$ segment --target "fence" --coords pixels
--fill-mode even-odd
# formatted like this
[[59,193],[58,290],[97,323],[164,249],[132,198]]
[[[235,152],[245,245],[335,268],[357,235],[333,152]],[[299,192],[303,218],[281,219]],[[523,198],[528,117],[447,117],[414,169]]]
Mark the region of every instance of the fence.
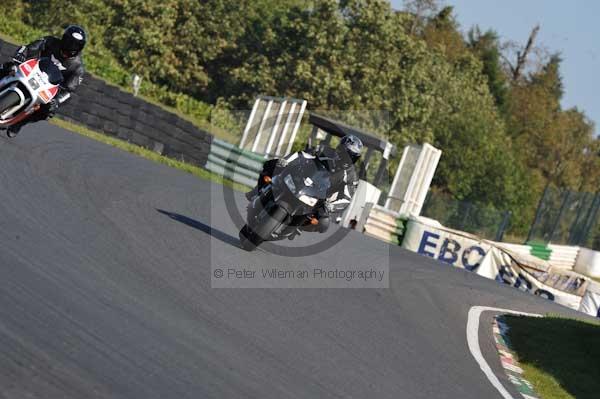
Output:
[[215,173],[241,184],[251,187],[255,186],[264,161],[263,157],[249,151],[243,150],[233,145],[221,140],[214,138],[211,143],[210,150],[205,168]]
[[556,244],[582,246],[598,250],[600,246],[600,192],[596,194],[570,191],[547,187],[544,192],[538,206],[535,218],[528,235],[527,242],[531,241],[546,244],[551,243]]
[[510,218],[510,211],[501,211],[494,208],[475,204],[465,201],[460,201],[452,199],[448,196],[440,193],[430,192],[426,199],[422,210],[421,215],[438,221],[445,227],[470,233],[486,239],[497,241],[501,241],[505,230],[507,229]]

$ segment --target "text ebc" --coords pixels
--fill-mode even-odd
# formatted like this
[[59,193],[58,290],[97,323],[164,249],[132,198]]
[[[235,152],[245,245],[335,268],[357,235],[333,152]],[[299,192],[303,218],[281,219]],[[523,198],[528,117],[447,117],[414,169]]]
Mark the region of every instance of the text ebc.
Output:
[[[424,255],[434,258],[446,263],[457,266],[455,262],[460,261],[462,266],[466,269],[471,271],[475,269],[480,265],[481,261],[485,255],[484,249],[476,245],[464,248],[461,247],[460,243],[453,239],[447,238],[443,240],[438,252],[435,253],[438,246],[439,235],[428,231],[424,231],[418,249],[418,253]],[[471,256],[474,252],[479,255],[475,262]]]

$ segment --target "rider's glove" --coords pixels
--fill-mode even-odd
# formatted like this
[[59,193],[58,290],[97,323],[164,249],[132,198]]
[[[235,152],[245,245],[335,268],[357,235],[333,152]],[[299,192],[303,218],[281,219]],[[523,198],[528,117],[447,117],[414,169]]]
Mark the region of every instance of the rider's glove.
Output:
[[63,103],[71,97],[71,93],[70,90],[62,86],[60,86],[60,90],[58,94],[55,98],[58,102],[58,104],[62,104]]
[[26,61],[27,60],[26,56],[22,53],[21,52],[17,52],[13,57],[13,60],[18,63],[20,64]]
[[324,207],[327,212],[330,213],[334,212],[335,208],[335,205],[331,202],[328,200],[327,200]]

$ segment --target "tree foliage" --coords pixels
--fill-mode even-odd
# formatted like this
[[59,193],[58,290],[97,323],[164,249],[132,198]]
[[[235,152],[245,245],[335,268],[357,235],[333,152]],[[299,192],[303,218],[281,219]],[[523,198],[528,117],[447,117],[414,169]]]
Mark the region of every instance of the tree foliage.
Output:
[[494,97],[497,107],[501,112],[505,112],[509,86],[502,65],[500,47],[498,36],[495,32],[490,30],[482,34],[480,30],[477,26],[469,30],[467,38],[467,45],[476,56],[480,59],[483,64],[482,73],[487,77],[489,90]]

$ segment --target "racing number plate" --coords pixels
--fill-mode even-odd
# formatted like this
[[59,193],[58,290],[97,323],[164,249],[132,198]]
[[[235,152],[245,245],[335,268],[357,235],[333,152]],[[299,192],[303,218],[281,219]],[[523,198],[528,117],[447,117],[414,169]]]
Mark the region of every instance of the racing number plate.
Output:
[[37,80],[33,77],[29,79],[28,82],[32,89],[37,91],[40,87],[40,85]]

